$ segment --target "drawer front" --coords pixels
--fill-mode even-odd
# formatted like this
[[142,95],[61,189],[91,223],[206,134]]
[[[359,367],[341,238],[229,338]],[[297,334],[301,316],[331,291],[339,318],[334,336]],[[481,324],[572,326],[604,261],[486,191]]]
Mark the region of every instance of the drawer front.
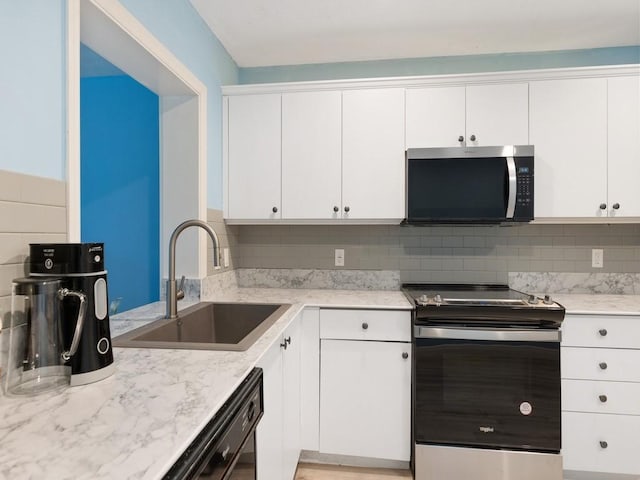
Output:
[[626,316],[584,315],[567,315],[562,326],[562,345],[569,346],[601,347],[606,348],[640,348],[640,317]]
[[609,381],[640,382],[640,351],[636,350],[593,348],[561,347],[561,375],[563,379],[604,380]]
[[563,441],[562,455],[565,470],[574,470],[628,474],[640,474],[640,456],[638,452],[638,433],[640,429],[640,416],[610,415],[567,412],[562,413]]
[[378,310],[354,310],[320,309],[320,338],[327,339],[370,340],[411,342],[411,315],[409,311]]
[[640,415],[640,383],[579,380],[566,380],[562,381],[562,411],[631,415]]

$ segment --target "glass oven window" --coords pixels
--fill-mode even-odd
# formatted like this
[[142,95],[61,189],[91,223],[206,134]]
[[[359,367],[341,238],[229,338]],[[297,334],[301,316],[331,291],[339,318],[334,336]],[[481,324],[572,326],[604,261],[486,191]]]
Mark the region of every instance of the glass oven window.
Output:
[[560,354],[559,343],[533,342],[507,342],[430,339],[416,339],[415,366],[415,433],[417,442],[454,445],[479,446],[546,451],[560,451]]

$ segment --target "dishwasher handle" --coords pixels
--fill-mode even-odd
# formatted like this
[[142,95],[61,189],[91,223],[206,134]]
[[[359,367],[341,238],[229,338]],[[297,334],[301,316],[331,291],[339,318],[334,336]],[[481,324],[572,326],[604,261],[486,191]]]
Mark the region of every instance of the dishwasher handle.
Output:
[[420,326],[414,326],[414,337],[417,339],[423,338],[430,339],[449,339],[472,340],[497,341],[518,341],[541,342],[561,342],[561,331],[553,329],[500,329],[466,328],[431,327]]

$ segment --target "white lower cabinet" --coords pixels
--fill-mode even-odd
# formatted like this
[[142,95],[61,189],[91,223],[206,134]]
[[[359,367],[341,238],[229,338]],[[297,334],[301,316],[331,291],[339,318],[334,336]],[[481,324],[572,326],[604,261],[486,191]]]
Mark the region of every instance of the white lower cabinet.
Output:
[[[411,322],[409,312],[388,312],[391,324],[398,328],[399,332],[386,332],[395,340],[400,339],[405,341],[381,341],[380,333],[374,333],[375,340],[362,340],[362,333],[378,327],[385,312],[379,311],[333,310],[320,310],[320,321],[320,453],[403,461],[410,461],[411,385],[411,351],[410,334]],[[400,324],[394,322],[400,314],[406,320]],[[337,339],[337,325],[343,338]]]
[[300,454],[300,358],[301,354],[300,317],[294,320],[281,337],[264,356],[258,364],[263,370],[264,414],[256,430],[257,480],[293,480]]
[[567,315],[563,324],[563,336],[561,361],[562,383],[562,450],[564,469],[569,471],[640,475],[640,457],[638,453],[638,433],[640,429],[640,375],[637,367],[640,363],[640,337],[636,335],[640,321],[639,317],[603,315]]

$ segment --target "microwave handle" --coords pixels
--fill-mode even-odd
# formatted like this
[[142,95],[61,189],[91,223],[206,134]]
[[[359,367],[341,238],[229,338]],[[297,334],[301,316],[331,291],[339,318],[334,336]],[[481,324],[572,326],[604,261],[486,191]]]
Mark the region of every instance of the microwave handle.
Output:
[[506,158],[508,174],[508,198],[506,214],[506,218],[510,219],[514,217],[516,201],[517,187],[517,181],[516,168],[515,161],[513,155]]

